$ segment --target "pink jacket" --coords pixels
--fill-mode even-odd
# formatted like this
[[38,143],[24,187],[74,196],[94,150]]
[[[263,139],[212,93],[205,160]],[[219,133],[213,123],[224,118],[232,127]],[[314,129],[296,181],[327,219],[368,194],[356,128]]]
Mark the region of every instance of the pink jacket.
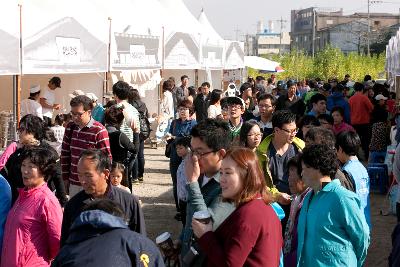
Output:
[[17,147],[17,142],[12,142],[5,150],[1,155],[0,158],[0,170],[3,169],[6,164],[7,161],[11,155],[12,154],[16,151]]
[[1,267],[45,266],[50,266],[51,260],[57,255],[60,245],[60,241],[62,218],[62,209],[55,195],[51,192],[46,183],[41,186],[27,191],[23,189],[19,189],[19,196],[8,214],[4,233],[3,246],[1,258]]

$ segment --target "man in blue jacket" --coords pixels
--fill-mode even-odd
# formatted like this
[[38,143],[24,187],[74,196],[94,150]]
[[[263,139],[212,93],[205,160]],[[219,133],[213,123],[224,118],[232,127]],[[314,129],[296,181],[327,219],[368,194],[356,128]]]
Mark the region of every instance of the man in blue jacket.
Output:
[[7,181],[4,177],[0,175],[0,253],[1,251],[4,232],[4,228],[8,213],[11,207],[11,198],[12,200],[11,190],[10,186]]
[[52,263],[52,267],[74,267],[83,266],[87,267],[108,266],[164,266],[163,260],[158,249],[153,242],[141,234],[131,231],[128,227],[125,214],[120,205],[113,201],[106,199],[97,200],[87,205],[84,210],[75,220],[70,229],[71,232],[67,240],[65,245]]

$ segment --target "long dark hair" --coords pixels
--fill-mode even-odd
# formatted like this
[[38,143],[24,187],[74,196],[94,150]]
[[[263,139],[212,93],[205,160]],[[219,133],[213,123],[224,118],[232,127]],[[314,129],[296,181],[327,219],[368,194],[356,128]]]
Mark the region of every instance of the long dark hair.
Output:
[[259,126],[261,130],[261,128],[259,124],[257,122],[253,121],[247,121],[242,124],[242,125],[239,136],[240,145],[246,147],[248,146],[247,141],[247,136],[250,131],[255,125]]

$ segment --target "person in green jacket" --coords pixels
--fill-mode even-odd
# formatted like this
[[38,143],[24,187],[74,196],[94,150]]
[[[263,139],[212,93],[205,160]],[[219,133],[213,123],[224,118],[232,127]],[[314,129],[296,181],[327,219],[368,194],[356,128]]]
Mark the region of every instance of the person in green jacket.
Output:
[[260,165],[264,173],[266,183],[274,197],[274,200],[284,205],[290,204],[291,199],[288,182],[288,169],[287,162],[299,152],[303,149],[305,145],[304,141],[296,137],[298,130],[296,126],[296,115],[287,110],[282,110],[274,112],[272,120],[273,133],[264,139],[256,150]]
[[368,249],[370,242],[370,231],[362,211],[359,197],[354,193],[341,186],[339,179],[333,179],[338,168],[338,163],[335,149],[330,147],[325,144],[312,144],[303,149],[303,153],[300,158],[302,166],[302,175],[305,185],[310,187],[312,190],[304,199],[299,218],[297,227],[298,233],[297,266],[300,267],[340,267],[344,266],[349,267],[361,267],[366,259]]

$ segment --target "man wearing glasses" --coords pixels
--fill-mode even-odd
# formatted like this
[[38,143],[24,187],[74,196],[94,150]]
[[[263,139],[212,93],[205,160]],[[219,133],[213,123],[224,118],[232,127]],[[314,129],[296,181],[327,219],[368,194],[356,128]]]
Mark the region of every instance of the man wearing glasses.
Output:
[[77,171],[77,166],[81,153],[87,149],[94,148],[99,149],[112,159],[111,154],[108,132],[102,124],[94,120],[91,115],[92,105],[92,100],[85,95],[80,95],[73,98],[70,102],[72,120],[66,127],[62,145],[61,156],[62,175],[65,185],[65,187],[71,198],[80,191],[82,190]]
[[[208,210],[212,216],[214,230],[218,227],[234,209],[234,205],[227,202],[221,202],[220,196],[222,191],[219,183],[221,163],[230,144],[226,137],[229,133],[229,129],[227,123],[221,120],[207,119],[193,127],[191,134],[191,147],[192,153],[188,155],[185,161],[185,171],[187,179],[188,198],[187,203],[187,207],[186,224],[182,231],[181,238],[182,245],[181,252],[182,259],[189,252],[190,248],[193,244],[192,239],[193,233],[191,225],[194,212]],[[182,266],[201,266],[198,261],[189,264],[184,262]],[[204,260],[204,256],[199,256],[197,260]]]
[[[298,130],[296,126],[296,115],[287,110],[275,111],[272,118],[273,133],[265,138],[261,143],[256,151],[260,162],[261,168],[263,169],[267,186],[269,187],[275,200],[281,204],[287,215],[289,211],[291,199],[288,181],[288,161],[302,150],[305,145],[304,141],[296,137]],[[282,219],[282,228],[284,230],[288,215],[283,221]]]

